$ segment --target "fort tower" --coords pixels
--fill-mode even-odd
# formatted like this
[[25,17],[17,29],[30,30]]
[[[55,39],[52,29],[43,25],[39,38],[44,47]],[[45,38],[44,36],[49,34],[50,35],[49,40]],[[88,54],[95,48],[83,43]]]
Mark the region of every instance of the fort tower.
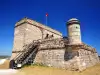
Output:
[[69,20],[68,19],[67,26],[68,34],[69,44],[81,44],[81,36],[80,23],[78,19],[74,18],[73,18]]

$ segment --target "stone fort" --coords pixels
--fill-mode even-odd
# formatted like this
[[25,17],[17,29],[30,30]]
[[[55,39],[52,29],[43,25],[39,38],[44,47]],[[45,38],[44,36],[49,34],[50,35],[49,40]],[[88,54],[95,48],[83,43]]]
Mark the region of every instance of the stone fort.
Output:
[[81,38],[81,34],[80,23],[78,19],[74,18],[71,19],[67,21],[66,26],[68,34],[68,36],[64,37],[63,38],[62,33],[47,26],[33,20],[28,18],[24,18],[15,24],[14,41],[12,53],[11,60],[12,61],[13,59],[14,63],[13,67],[21,67],[25,65],[26,64],[33,64],[37,63],[38,64],[42,64],[48,66],[49,66],[66,69],[73,70],[77,70],[81,71],[87,68],[88,67],[92,66],[98,63],[99,63],[99,58],[95,48],[92,47],[82,42]]

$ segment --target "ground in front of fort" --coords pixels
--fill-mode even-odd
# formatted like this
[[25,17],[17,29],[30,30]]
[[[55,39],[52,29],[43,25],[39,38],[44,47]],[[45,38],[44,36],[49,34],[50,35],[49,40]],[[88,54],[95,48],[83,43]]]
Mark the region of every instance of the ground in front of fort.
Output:
[[[81,72],[73,71],[66,70],[64,69],[60,69],[51,67],[36,65],[26,66],[23,68],[18,70],[17,74],[15,75],[100,75],[100,64],[96,64],[95,66],[90,67],[85,70]],[[4,64],[0,65],[0,69],[8,69],[9,63],[8,59]]]

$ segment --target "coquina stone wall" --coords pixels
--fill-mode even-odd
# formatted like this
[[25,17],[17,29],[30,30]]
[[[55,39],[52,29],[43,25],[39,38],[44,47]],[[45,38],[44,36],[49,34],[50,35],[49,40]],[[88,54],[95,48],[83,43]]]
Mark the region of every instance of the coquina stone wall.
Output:
[[16,23],[15,27],[14,38],[14,42],[12,54],[11,60],[12,59],[18,55],[20,53],[22,53],[24,48],[34,40],[39,40],[39,39],[43,40],[41,39],[54,38],[61,38],[62,36],[63,35],[59,32],[49,27],[43,25],[33,20],[26,18],[23,19]]
[[86,69],[88,67],[95,65],[97,63],[99,63],[98,55],[96,51],[95,52],[85,49],[79,49],[78,53],[79,51],[79,57],[77,58],[81,60],[78,60],[79,68],[81,70]]
[[15,55],[19,55],[17,54],[22,53],[25,43],[25,32],[26,34],[25,30],[26,26],[27,26],[25,22],[24,24],[21,24],[23,25],[16,27],[18,28],[15,27],[14,37],[13,48],[12,53],[13,51],[11,58],[11,59],[15,57],[17,56]]
[[52,66],[54,67],[67,69],[72,70],[77,70],[81,71],[87,68],[88,67],[92,66],[98,63],[99,63],[99,61],[98,54],[97,54],[95,49],[91,47],[84,44],[80,45],[68,45],[68,41],[66,38],[66,40],[62,38],[58,38],[60,39],[50,39],[42,41],[41,42],[38,53],[37,53],[35,58],[34,63],[38,63],[43,64],[48,66]]
[[41,41],[41,42],[38,53],[37,54],[35,58],[35,61],[33,62],[37,63],[44,64],[48,66],[52,66],[60,68],[63,68],[64,66],[64,58],[65,48],[65,44],[64,43],[67,42],[65,43],[69,42],[67,41],[64,42],[64,39],[60,38],[56,39],[49,39]]

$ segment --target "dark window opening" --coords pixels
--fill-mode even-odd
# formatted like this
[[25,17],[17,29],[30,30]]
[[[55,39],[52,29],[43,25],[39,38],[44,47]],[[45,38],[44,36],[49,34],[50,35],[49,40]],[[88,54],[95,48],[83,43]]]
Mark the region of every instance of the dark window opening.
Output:
[[49,37],[49,33],[48,35],[47,33],[45,39],[47,39]]
[[76,27],[77,29],[79,28],[77,27]]
[[53,33],[51,36],[52,37],[54,37]]

